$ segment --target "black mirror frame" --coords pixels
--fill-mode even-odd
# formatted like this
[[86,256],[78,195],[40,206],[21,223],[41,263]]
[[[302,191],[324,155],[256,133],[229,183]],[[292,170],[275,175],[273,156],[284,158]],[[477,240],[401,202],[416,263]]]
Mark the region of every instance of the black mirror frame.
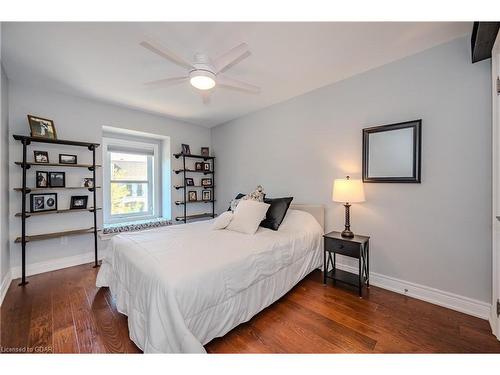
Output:
[[[363,153],[362,162],[363,182],[368,183],[421,183],[421,147],[422,119],[404,122],[367,128],[363,129]],[[404,128],[413,128],[413,173],[411,177],[368,177],[369,152],[369,135],[373,133],[390,131]]]

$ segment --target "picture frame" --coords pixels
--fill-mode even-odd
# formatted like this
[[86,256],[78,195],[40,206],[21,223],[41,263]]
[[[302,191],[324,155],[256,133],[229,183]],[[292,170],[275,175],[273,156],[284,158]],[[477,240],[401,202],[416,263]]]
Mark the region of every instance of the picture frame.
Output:
[[212,187],[213,183],[213,182],[212,178],[202,178],[201,181],[201,186],[206,187]]
[[89,178],[85,177],[87,178],[83,178],[82,183],[82,187],[89,188],[94,188],[94,180],[93,178]]
[[210,171],[211,171],[211,168],[210,163],[202,163],[203,165],[203,169],[205,172]]
[[202,200],[205,201],[211,201],[212,199],[212,191],[210,190],[203,190],[202,193]]
[[65,172],[57,172],[53,171],[55,172],[49,172],[49,186],[52,188],[60,188],[65,187]]
[[35,163],[49,163],[49,156],[47,151],[33,151],[34,155],[34,159]]
[[202,162],[195,162],[195,170],[198,171],[202,171],[204,167],[203,166],[204,163]]
[[194,182],[193,178],[185,178],[185,186],[194,186]]
[[46,171],[36,171],[36,188],[48,188],[49,186],[49,179],[48,172]]
[[181,144],[181,149],[182,149],[181,153],[185,155],[191,155],[190,148],[191,147],[187,144]]
[[188,201],[197,201],[197,191],[188,191]]
[[77,155],[69,154],[59,154],[59,164],[77,164]]
[[201,156],[205,156],[208,157],[209,155],[209,147],[201,147]]
[[30,195],[30,213],[49,211],[57,211],[58,202],[57,201],[57,193],[34,193]]
[[88,200],[88,196],[87,195],[84,195],[80,196],[71,196],[70,207],[70,209],[87,209]]
[[47,119],[37,116],[31,115],[27,115],[30,128],[30,133],[31,137],[38,138],[43,138],[48,139],[57,140],[57,135],[55,127],[53,120]]

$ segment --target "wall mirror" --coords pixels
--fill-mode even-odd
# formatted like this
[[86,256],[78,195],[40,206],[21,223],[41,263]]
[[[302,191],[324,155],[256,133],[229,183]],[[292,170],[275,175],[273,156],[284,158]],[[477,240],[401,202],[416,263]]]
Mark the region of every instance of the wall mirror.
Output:
[[363,182],[386,182],[417,183],[421,183],[421,119],[412,121],[363,129]]

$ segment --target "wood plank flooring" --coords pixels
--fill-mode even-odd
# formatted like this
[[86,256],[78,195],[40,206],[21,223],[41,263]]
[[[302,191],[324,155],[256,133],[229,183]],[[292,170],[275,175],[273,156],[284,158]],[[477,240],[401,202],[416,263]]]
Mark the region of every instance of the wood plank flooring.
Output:
[[[358,298],[355,290],[341,284],[323,286],[320,271],[314,271],[281,299],[260,313],[248,322],[240,325],[223,337],[214,340],[205,346],[208,353],[437,353],[500,352],[500,342],[492,335],[487,321],[476,318],[371,286],[362,300]],[[0,310],[0,352],[61,353],[141,353],[129,338],[126,316],[119,313],[107,288],[97,289],[94,284],[97,271],[88,264],[29,277],[30,283],[25,287],[17,287],[18,280],[12,282]]]

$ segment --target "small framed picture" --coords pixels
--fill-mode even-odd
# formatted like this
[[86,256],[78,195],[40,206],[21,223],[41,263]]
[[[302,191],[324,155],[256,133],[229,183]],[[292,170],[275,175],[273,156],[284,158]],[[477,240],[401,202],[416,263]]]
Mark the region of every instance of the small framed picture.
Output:
[[202,171],[203,169],[203,164],[205,163],[201,162],[196,162],[195,165],[195,170],[198,171]]
[[62,164],[77,164],[77,155],[65,154],[59,154],[59,163]]
[[193,178],[185,178],[185,185],[188,186],[194,186],[194,182]]
[[212,194],[211,190],[203,190],[202,193],[202,200],[205,201],[211,201],[212,199]]
[[46,151],[33,151],[34,153],[34,157],[35,163],[49,163],[49,159],[48,152]]
[[36,116],[28,115],[28,120],[31,132],[32,137],[52,139],[55,140],[57,139],[56,131],[53,120],[46,119]]
[[48,188],[49,186],[49,181],[48,172],[44,171],[36,171],[36,187],[39,188]]
[[209,154],[209,147],[201,147],[201,155],[203,156],[207,156],[208,158]]
[[203,165],[203,170],[205,171],[209,171],[211,170],[210,163],[202,163]]
[[201,185],[204,187],[211,187],[213,183],[211,178],[202,178],[201,181]]
[[190,150],[190,146],[186,144],[183,144],[181,145],[182,149],[182,154],[186,155],[190,155],[191,154]]
[[55,187],[65,187],[65,172],[49,172],[49,186],[54,188]]
[[84,195],[86,196],[71,196],[70,209],[86,209],[87,207],[88,200],[88,196]]
[[93,178],[83,178],[82,185],[82,187],[89,188],[93,188],[94,186],[94,182]]
[[197,192],[195,191],[189,191],[188,194],[188,201],[197,201]]
[[57,193],[45,193],[41,194],[38,193],[30,195],[31,207],[31,212],[52,211],[57,210]]

